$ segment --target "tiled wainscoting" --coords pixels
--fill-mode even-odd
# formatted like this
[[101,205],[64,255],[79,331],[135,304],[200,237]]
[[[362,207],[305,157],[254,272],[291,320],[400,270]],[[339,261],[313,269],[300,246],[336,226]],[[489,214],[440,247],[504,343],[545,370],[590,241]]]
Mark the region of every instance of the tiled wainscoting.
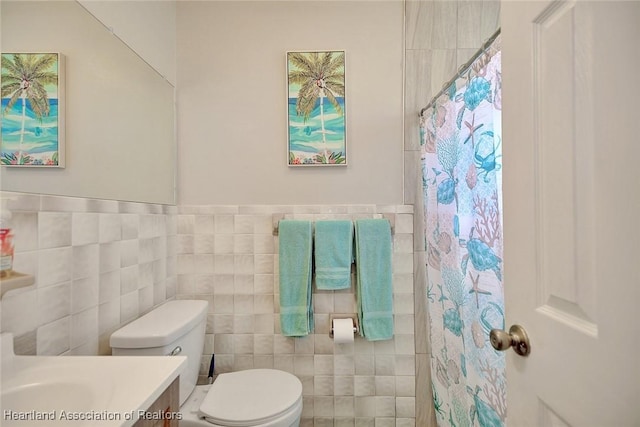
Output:
[[[414,326],[413,206],[377,206],[373,205],[335,206],[180,206],[177,221],[178,281],[177,298],[195,298],[209,301],[207,332],[201,370],[203,380],[208,370],[211,354],[215,353],[216,373],[259,367],[276,368],[293,373],[302,381],[304,403],[302,426],[415,426],[415,397],[416,371]],[[284,214],[287,219],[349,219],[380,217],[382,213],[395,213],[395,233],[393,237],[393,284],[395,335],[393,340],[369,342],[357,336],[353,344],[335,344],[329,336],[329,313],[355,313],[354,289],[339,291],[314,291],[315,332],[304,338],[288,338],[279,334],[278,237],[273,235],[273,214]]]
[[[1,197],[9,199],[16,249],[14,269],[37,277],[35,285],[7,293],[0,302],[1,330],[14,333],[17,353],[47,355],[72,354],[110,354],[108,339],[113,331],[171,297],[209,300],[209,313],[201,373],[204,380],[212,353],[216,353],[216,373],[255,367],[271,367],[295,373],[303,382],[304,408],[302,426],[416,426],[416,349],[414,329],[414,278],[413,207],[408,205],[296,206],[174,206],[2,192]],[[395,339],[371,343],[356,336],[355,343],[334,345],[328,334],[330,313],[355,313],[355,290],[314,292],[315,332],[305,338],[286,338],[279,334],[278,237],[273,235],[273,214],[283,214],[288,218],[312,220],[379,217],[384,213],[395,213],[393,247]]]
[[6,293],[1,302],[1,331],[14,333],[17,354],[55,355],[66,354],[85,355],[110,354],[109,337],[114,330],[175,295],[176,285],[176,206],[2,192],[0,196],[8,199],[15,244],[14,270],[36,276],[36,285]]

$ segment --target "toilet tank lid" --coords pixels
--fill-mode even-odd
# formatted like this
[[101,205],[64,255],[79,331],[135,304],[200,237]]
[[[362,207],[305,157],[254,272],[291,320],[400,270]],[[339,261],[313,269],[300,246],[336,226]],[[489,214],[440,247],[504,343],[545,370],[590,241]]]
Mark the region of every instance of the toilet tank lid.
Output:
[[203,320],[207,312],[208,302],[199,300],[173,300],[160,306],[116,331],[110,336],[110,347],[115,348],[145,348],[160,347],[171,343],[192,329]]

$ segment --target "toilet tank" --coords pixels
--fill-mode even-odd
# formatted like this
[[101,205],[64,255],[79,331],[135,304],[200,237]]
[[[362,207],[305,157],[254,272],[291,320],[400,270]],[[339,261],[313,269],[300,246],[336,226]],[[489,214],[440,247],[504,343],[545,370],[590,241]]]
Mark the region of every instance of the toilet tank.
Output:
[[121,328],[113,333],[110,338],[110,345],[114,356],[124,355],[128,356],[135,355],[150,356],[154,355],[163,356],[173,355],[187,356],[187,365],[184,372],[180,373],[180,406],[191,393],[196,385],[203,352],[208,302],[199,300],[176,300],[167,302]]

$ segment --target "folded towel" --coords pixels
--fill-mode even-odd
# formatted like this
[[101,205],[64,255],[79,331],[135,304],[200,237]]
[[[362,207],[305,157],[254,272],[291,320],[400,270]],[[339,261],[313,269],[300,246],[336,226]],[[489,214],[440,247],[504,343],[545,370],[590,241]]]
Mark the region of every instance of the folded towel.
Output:
[[280,286],[280,315],[281,331],[284,336],[307,336],[313,328],[313,311],[311,301],[312,292],[311,288],[312,266],[312,225],[310,221],[282,220],[279,223],[279,264]]
[[351,284],[351,266],[353,259],[353,223],[349,220],[334,220],[330,221],[315,221],[314,253],[316,286],[318,290],[337,290],[350,288]]
[[355,230],[357,289],[357,304],[361,335],[366,339],[371,341],[391,339],[394,331],[392,285],[392,248],[390,224],[386,219],[362,219],[355,222]]

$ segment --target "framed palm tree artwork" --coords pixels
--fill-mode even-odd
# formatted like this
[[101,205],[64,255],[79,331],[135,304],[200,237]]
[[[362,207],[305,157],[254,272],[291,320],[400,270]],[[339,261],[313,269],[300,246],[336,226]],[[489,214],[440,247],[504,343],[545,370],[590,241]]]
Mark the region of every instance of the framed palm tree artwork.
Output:
[[317,51],[303,52],[287,52],[288,104],[288,166],[347,165],[346,144],[345,97],[345,51]]
[[60,53],[2,53],[0,58],[1,74],[1,99],[2,117],[0,147],[0,163],[4,166],[37,167],[64,167],[64,107],[63,99],[64,79],[63,58]]

